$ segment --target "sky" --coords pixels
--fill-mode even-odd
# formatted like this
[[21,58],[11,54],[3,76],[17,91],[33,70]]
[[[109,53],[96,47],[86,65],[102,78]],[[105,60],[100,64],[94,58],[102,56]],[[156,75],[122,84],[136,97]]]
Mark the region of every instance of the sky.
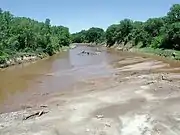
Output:
[[52,25],[61,25],[69,27],[71,33],[77,32],[83,29],[87,29],[91,27],[100,27],[105,29],[112,24],[117,23],[124,18],[128,18],[133,20],[144,21],[152,17],[158,17],[166,15],[172,5],[172,4],[176,4],[180,3],[180,0],[0,0],[0,6],[3,10],[10,11],[13,15],[18,16],[28,17],[40,21],[45,21],[46,17],[50,19]]

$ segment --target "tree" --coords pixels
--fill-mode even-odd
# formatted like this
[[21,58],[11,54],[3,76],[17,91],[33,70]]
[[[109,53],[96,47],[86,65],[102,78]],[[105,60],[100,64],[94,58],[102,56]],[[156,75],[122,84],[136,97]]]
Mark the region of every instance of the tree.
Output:
[[180,22],[180,4],[174,4],[170,9],[170,10],[167,15],[169,23],[171,23]]
[[116,24],[109,26],[106,31],[106,36],[107,46],[109,47],[115,44],[116,42],[116,34],[118,27],[118,25]]
[[94,27],[90,28],[88,31],[87,29],[86,38],[89,43],[96,43],[100,42],[101,38],[101,36],[102,38],[104,34],[104,30],[100,28],[96,28]]
[[148,31],[148,33],[151,37],[155,37],[160,34],[160,30],[162,26],[163,27],[164,26],[164,22],[162,18],[151,18],[147,20],[144,24],[144,29],[147,33]]
[[40,54],[45,53],[51,55],[53,54],[60,49],[60,47],[64,46],[68,46],[70,43],[70,36],[69,29],[65,27],[61,26],[51,26],[50,21],[50,19],[46,19],[44,23],[33,20],[29,18],[23,17],[15,17],[9,12],[0,10],[0,61],[3,62],[12,57],[14,57],[22,53],[27,53]]
[[100,43],[104,41],[105,39],[105,34],[104,30],[100,28],[93,27],[87,30],[83,30],[79,32],[75,33],[74,32],[71,36],[73,44],[74,43]]
[[133,28],[133,21],[132,21],[129,19],[125,19],[119,22],[121,23],[118,25],[117,34],[116,38],[118,39],[116,39],[119,43],[124,42],[125,42],[125,45],[131,38],[129,35],[131,32]]
[[165,38],[165,43],[161,45],[161,47],[171,49],[175,49],[180,50],[180,22],[175,22],[177,23],[173,23],[169,25],[168,25],[164,28]]
[[141,22],[137,21],[133,22],[133,21],[129,19],[125,19],[121,21],[120,22],[119,24],[115,24],[108,27],[106,31],[106,37],[107,45],[110,46],[114,45],[116,43],[123,43],[126,45],[127,41],[131,43],[135,46],[140,44],[141,42],[141,47],[148,47],[168,49],[175,49],[180,50],[180,4],[174,4],[170,9],[170,10],[167,14],[167,16],[156,18],[150,18],[145,22]]
[[47,18],[45,21],[45,25],[50,26],[50,19]]

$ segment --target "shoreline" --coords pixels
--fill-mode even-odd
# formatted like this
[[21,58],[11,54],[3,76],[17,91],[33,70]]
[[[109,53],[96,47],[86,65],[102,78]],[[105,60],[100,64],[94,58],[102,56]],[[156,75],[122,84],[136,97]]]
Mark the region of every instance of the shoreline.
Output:
[[[16,57],[11,58],[7,60],[6,61],[5,63],[1,64],[0,65],[0,70],[2,70],[12,66],[18,65],[26,63],[28,63],[36,61],[47,58],[47,57],[51,57],[49,55],[44,53],[40,54],[30,53],[25,53],[23,54],[22,52],[22,54]],[[68,47],[64,46],[61,48],[59,48],[61,49],[53,54],[53,55],[57,54],[63,51],[67,51],[67,50],[75,48],[77,46],[74,44],[70,44]]]
[[128,51],[133,52],[137,52],[146,54],[151,55],[159,56],[167,59],[179,61],[180,59],[180,51],[172,50],[164,50],[160,49],[146,48],[133,48]]
[[44,55],[37,55],[33,54],[29,55],[28,53],[21,56],[17,57],[15,57],[11,58],[7,60],[6,61],[4,64],[0,64],[0,69],[4,69],[15,65],[19,65],[25,63],[36,61],[44,58],[48,56]]
[[124,51],[124,52],[126,51],[131,52],[144,54],[146,55],[157,56],[172,60],[179,61],[180,59],[180,51],[168,49],[163,49],[165,50],[157,48],[158,49],[156,49],[148,47],[141,48],[139,47],[133,47],[133,46],[129,44],[129,45],[126,46],[122,45],[115,45],[109,48],[113,48],[120,51]]

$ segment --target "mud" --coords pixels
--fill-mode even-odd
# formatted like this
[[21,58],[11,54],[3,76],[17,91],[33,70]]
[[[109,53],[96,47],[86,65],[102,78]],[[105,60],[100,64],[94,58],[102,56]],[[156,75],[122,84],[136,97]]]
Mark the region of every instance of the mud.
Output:
[[[178,63],[171,61],[169,62],[159,57],[157,58],[151,58],[137,54],[121,52],[117,52],[113,50],[108,50],[104,48],[98,48],[102,52],[98,55],[90,55],[84,56],[74,55],[81,50],[96,51],[96,48],[80,46],[67,54],[67,53],[56,56],[49,61],[42,61],[33,68],[38,67],[39,70],[33,70],[29,73],[30,79],[29,87],[21,86],[21,88],[24,88],[24,92],[20,91],[19,92],[17,97],[12,94],[10,99],[4,98],[1,110],[3,112],[0,116],[0,134],[5,135],[24,135],[22,134],[31,135],[105,135],[180,135],[180,84],[180,77]],[[25,120],[23,118],[42,110],[49,112],[38,117],[35,117]],[[25,71],[33,65],[30,65],[19,69],[25,73],[24,76],[27,77]],[[23,108],[20,107],[20,101],[23,101]],[[45,68],[41,63],[47,64]],[[6,72],[17,70],[20,68],[18,68]],[[71,61],[69,65],[64,63],[67,63]],[[36,87],[36,91],[32,89]],[[22,96],[27,98],[19,98]],[[23,77],[22,74],[19,78]],[[18,97],[20,100],[16,100]],[[67,60],[67,55],[69,59]]]

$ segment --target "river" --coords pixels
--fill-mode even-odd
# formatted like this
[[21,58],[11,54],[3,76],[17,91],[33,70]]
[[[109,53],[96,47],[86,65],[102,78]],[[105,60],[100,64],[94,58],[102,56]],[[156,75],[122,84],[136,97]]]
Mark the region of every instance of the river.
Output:
[[[136,56],[144,58],[147,56],[138,55],[133,53],[123,52],[114,51],[113,49],[107,49],[104,47],[89,47],[81,45],[66,52],[63,52],[48,58],[32,63],[28,63],[7,68],[7,69],[0,71],[0,113],[14,111],[21,109],[27,105],[32,105],[36,104],[45,100],[54,93],[61,92],[69,92],[73,90],[75,85],[79,82],[88,78],[94,77],[105,76],[109,74],[118,68],[125,65],[123,64],[119,65],[115,63],[126,58],[133,58]],[[174,72],[179,72],[179,69],[176,68],[180,66],[179,62],[172,61],[157,57],[151,59],[157,59],[169,64],[166,68],[173,68],[177,70],[170,70]],[[78,54],[84,50],[94,53],[97,53],[97,55]],[[149,58],[143,59],[142,61],[150,60]]]
[[[57,135],[61,134],[76,135],[74,134],[82,135],[87,134],[92,135],[127,135],[134,134],[139,135],[160,134],[165,135],[180,134],[180,125],[179,121],[180,117],[180,73],[180,62],[156,56],[127,52],[118,51],[112,48],[99,47],[90,47],[81,44],[75,48],[65,52],[60,53],[51,57],[31,63],[13,66],[0,71],[0,113],[0,134],[5,135],[15,135],[34,134],[38,135],[45,134]],[[84,51],[85,53],[80,53]]]

